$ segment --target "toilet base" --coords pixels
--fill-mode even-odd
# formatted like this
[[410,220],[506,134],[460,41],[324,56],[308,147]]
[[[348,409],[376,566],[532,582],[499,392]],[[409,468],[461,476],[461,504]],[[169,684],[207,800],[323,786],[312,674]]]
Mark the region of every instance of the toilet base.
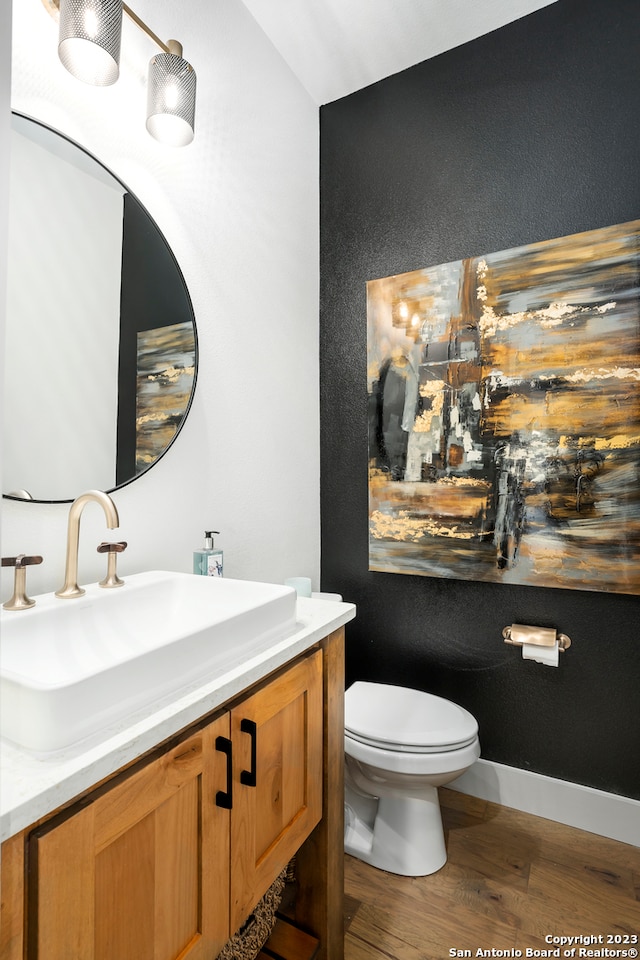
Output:
[[437,787],[424,787],[421,797],[364,797],[347,785],[345,793],[345,852],[379,869],[405,876],[424,876],[437,872],[446,862],[447,858]]

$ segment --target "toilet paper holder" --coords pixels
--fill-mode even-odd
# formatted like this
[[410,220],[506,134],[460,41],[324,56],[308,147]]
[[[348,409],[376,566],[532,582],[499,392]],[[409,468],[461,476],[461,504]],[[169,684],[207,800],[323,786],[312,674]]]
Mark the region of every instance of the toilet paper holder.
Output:
[[566,634],[558,633],[555,629],[519,624],[511,624],[503,628],[502,635],[505,643],[516,645],[530,644],[549,647],[554,645],[557,640],[559,649],[562,653],[571,646],[571,640]]

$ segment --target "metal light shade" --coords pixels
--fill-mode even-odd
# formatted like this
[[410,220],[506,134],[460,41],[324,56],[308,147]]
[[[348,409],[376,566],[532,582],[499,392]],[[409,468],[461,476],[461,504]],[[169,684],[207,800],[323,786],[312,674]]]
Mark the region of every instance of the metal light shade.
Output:
[[122,0],[60,0],[59,45],[58,49],[59,57],[66,69],[78,79],[93,85],[104,86],[112,84],[118,79],[122,22]]
[[196,75],[191,65],[181,57],[182,47],[175,41],[169,41],[168,46],[176,52],[161,53],[153,57],[149,65],[147,118],[146,125],[148,132],[161,143],[173,146],[184,146],[192,141],[194,134]]

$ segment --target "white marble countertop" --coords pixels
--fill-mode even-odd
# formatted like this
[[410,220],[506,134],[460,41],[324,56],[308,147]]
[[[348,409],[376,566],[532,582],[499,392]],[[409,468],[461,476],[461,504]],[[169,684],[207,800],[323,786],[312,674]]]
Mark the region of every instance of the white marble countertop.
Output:
[[0,739],[0,843],[19,832],[150,750],[165,740],[219,707],[311,647],[317,642],[355,617],[354,604],[328,600],[297,598],[296,629],[241,665],[213,677],[203,684],[199,682],[136,713],[97,735],[69,748],[45,755],[38,755],[21,749],[5,740]]

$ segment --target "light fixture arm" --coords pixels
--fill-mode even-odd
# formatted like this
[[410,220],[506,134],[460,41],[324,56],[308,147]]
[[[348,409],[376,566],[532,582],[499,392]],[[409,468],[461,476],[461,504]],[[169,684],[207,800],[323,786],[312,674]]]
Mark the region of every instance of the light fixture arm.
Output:
[[[159,39],[159,38],[150,28],[124,1],[122,5],[123,12],[154,42],[158,45],[163,52],[172,54],[182,56],[182,46],[176,41],[171,40],[166,44]],[[179,51],[175,48],[179,46]]]

